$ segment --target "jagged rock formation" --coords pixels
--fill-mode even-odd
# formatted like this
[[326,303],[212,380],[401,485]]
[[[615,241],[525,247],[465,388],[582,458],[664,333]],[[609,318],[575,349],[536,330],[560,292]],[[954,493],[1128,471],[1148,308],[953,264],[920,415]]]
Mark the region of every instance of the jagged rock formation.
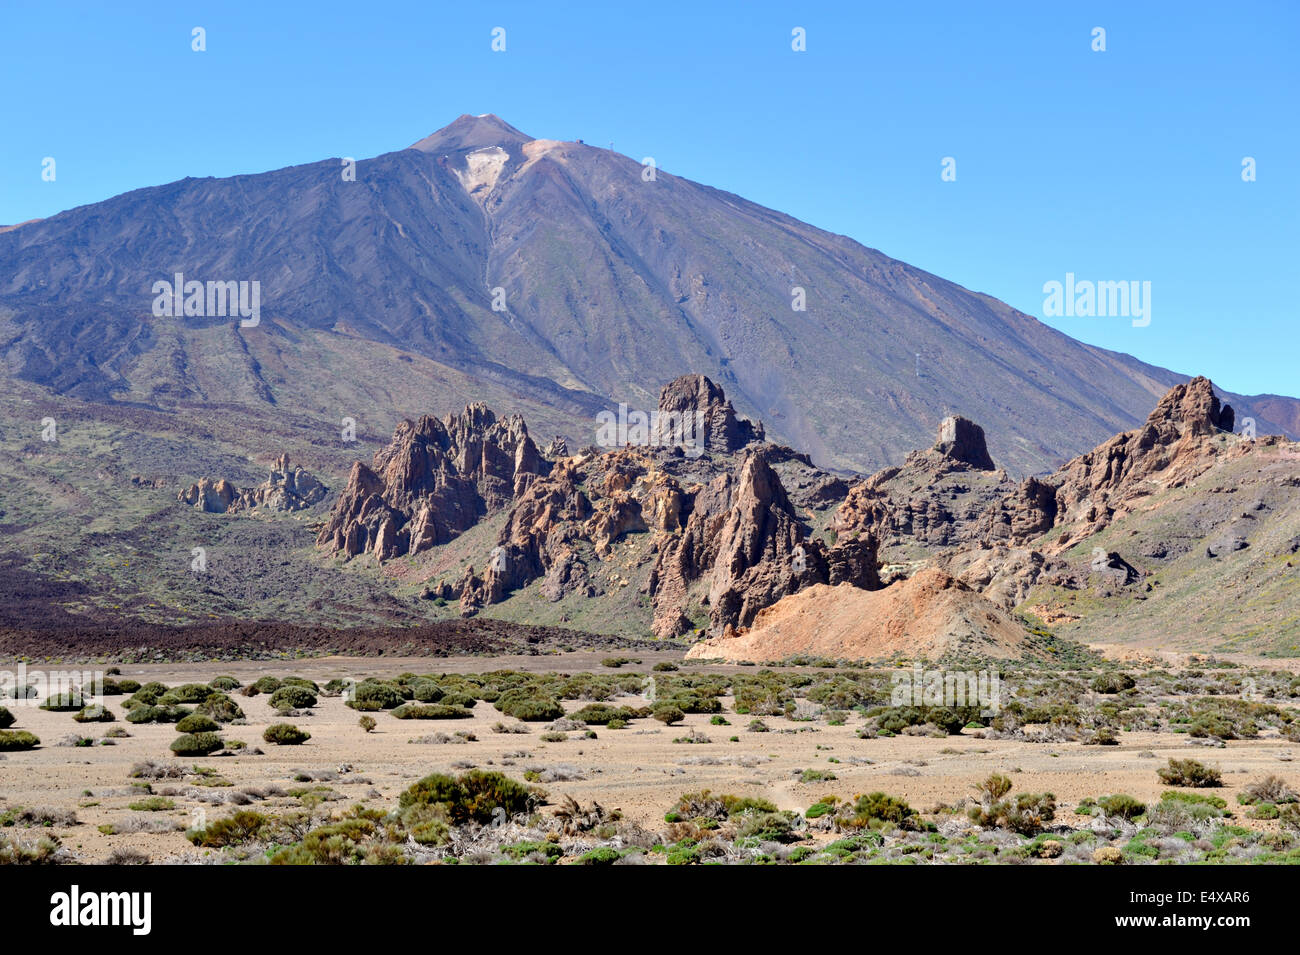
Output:
[[356,461],[332,514],[320,532],[317,543],[350,558],[367,551],[382,561],[442,544],[472,526],[486,514],[503,506],[549,469],[528,434],[523,419],[515,415],[500,422],[483,404],[472,404],[462,413],[442,420],[425,415],[418,422],[404,421],[398,426],[389,445],[375,453],[371,467]]
[[329,490],[311,474],[301,467],[291,467],[288,454],[281,454],[269,472],[267,480],[254,487],[242,490],[225,479],[202,478],[178,494],[178,500],[209,513],[229,513],[257,508],[290,512],[306,509],[322,501]]
[[704,450],[726,453],[736,451],[751,443],[762,443],[765,439],[763,425],[738,418],[731,402],[726,397],[722,389],[704,375],[687,375],[676,379],[663,387],[659,396],[658,410],[661,422],[671,415],[675,420],[688,422],[703,421]]
[[655,603],[654,632],[661,637],[682,634],[691,624],[683,610],[697,581],[706,583],[711,630],[748,625],[762,608],[813,583],[845,583],[864,588],[879,587],[875,538],[868,534],[850,538],[829,548],[821,540],[805,539],[805,529],[794,512],[786,492],[761,449],[746,456],[737,474],[722,474],[697,494],[683,533],[664,542],[647,590]]
[[[848,489],[841,480],[814,470],[804,455],[762,443],[763,427],[738,418],[722,390],[705,376],[682,376],[663,388],[655,421],[697,421],[702,433],[702,454],[647,433],[645,445],[588,451],[549,462],[537,456],[519,420],[503,431],[485,409],[471,409],[443,440],[436,418],[400,426],[391,445],[376,454],[374,469],[357,464],[318,542],[347,556],[369,551],[382,560],[444,542],[495,510],[506,510],[505,522],[482,571],[472,566],[427,588],[427,597],[459,601],[462,615],[471,615],[537,580],[541,596],[553,603],[575,593],[598,597],[607,585],[595,572],[631,536],[648,535],[654,566],[644,593],[654,607],[654,631],[674,636],[694,626],[691,614],[706,614],[713,630],[749,623],[762,607],[815,582],[879,587],[873,536],[849,534],[833,547],[813,538],[773,467],[774,463],[801,470],[799,499],[808,510],[822,509],[839,500]],[[462,450],[471,441],[499,466],[471,469]]]

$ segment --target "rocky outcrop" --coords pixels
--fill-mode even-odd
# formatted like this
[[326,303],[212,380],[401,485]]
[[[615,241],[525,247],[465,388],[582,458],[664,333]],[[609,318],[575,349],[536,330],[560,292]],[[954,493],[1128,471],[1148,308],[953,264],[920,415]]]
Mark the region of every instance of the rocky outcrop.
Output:
[[1055,546],[1061,550],[1105,527],[1119,514],[1157,489],[1182,486],[1211,466],[1216,458],[1211,436],[1232,429],[1234,414],[1230,406],[1221,406],[1210,381],[1202,376],[1172,388],[1160,401],[1142,427],[1118,435],[1062,467],[1051,480],[1057,485],[1055,525],[1072,525]]
[[654,632],[661,637],[680,634],[691,626],[686,611],[695,592],[707,588],[698,601],[709,608],[710,629],[716,632],[749,624],[760,610],[785,596],[817,583],[844,583],[863,588],[879,588],[875,538],[868,534],[852,537],[829,547],[820,540],[808,539],[782,484],[761,449],[746,455],[736,474],[722,474],[696,494],[684,532],[665,541],[647,587],[655,607]]
[[203,478],[178,494],[178,500],[209,513],[230,513],[258,508],[276,511],[290,512],[306,509],[322,501],[327,495],[328,489],[311,474],[301,467],[292,467],[287,454],[282,454],[276,460],[269,473],[267,480],[251,488],[241,490],[226,479]]
[[389,444],[375,453],[370,467],[356,461],[335,507],[318,536],[318,544],[349,558],[369,552],[382,561],[445,543],[513,500],[550,469],[529,436],[522,418],[515,416],[499,421],[483,404],[472,404],[461,413],[441,420],[430,415],[398,425]]
[[995,467],[987,449],[984,432],[980,426],[962,416],[949,416],[944,418],[940,425],[939,439],[933,450],[955,463],[967,465],[978,470],[993,471]]
[[661,389],[658,405],[659,419],[661,423],[670,420],[689,422],[703,421],[704,450],[717,453],[731,453],[753,443],[762,443],[765,438],[763,426],[737,417],[733,406],[720,387],[704,375],[687,375],[675,379]]

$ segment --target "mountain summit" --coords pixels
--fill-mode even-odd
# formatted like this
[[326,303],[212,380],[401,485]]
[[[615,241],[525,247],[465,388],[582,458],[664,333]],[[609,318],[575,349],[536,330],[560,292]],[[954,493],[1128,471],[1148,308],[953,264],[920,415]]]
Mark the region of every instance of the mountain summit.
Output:
[[[0,351],[7,374],[81,399],[163,408],[245,408],[322,421],[342,415],[384,423],[482,399],[586,445],[596,412],[619,404],[653,410],[658,384],[686,374],[706,375],[725,389],[740,415],[763,423],[770,437],[807,450],[821,466],[868,471],[927,441],[944,418],[958,415],[989,428],[991,456],[1016,474],[1045,471],[1113,433],[1137,425],[1157,398],[1186,377],[1075,340],[1000,302],[742,198],[577,142],[533,139],[495,115],[463,116],[409,148],[354,164],[334,159],[254,175],[182,181],[132,192],[0,233]],[[150,289],[179,273],[189,282],[259,282],[261,322],[250,328],[221,315],[153,316]],[[1294,398],[1222,396],[1262,431],[1289,431],[1300,419]]]
[[441,153],[494,146],[505,147],[511,145],[517,146],[532,141],[533,137],[526,135],[494,114],[489,113],[475,116],[464,113],[450,124],[413,144],[410,148],[429,153]]

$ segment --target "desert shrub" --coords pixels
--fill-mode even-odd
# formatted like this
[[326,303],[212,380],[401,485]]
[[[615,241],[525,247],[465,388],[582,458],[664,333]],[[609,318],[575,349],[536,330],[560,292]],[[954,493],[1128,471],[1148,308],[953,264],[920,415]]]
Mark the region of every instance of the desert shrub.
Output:
[[362,715],[359,719],[358,724],[364,732],[369,733],[373,731],[377,726],[377,722],[372,716],[366,715]]
[[838,797],[831,795],[823,798],[808,808],[804,815],[808,819],[814,819],[819,818],[835,811],[836,806],[840,801]]
[[412,785],[399,796],[399,805],[403,808],[419,805],[440,805],[454,824],[461,824],[471,821],[481,823],[491,822],[498,808],[508,818],[531,810],[545,799],[544,792],[516,781],[496,771],[470,770],[457,778],[443,774],[431,774]]
[[826,770],[814,769],[807,769],[802,772],[800,776],[800,782],[806,784],[828,781],[835,781],[838,777],[834,772]]
[[563,855],[563,849],[555,842],[541,840],[537,841],[525,841],[503,846],[501,850],[508,857],[517,860],[522,860],[532,858],[543,860],[548,864],[553,863]]
[[980,804],[970,808],[967,813],[972,822],[983,827],[1004,829],[1024,835],[1034,835],[1041,831],[1044,825],[1054,819],[1056,804],[1054,794],[1022,794],[1012,799],[1005,798],[1012,788],[1012,783],[1006,776],[994,773],[975,787]]
[[179,756],[205,756],[223,749],[225,744],[218,734],[211,732],[199,732],[201,733],[179,735],[172,743],[169,748],[175,754]]
[[654,672],[673,672],[678,670],[680,668],[675,664],[668,661],[665,661],[654,664],[652,668]]
[[12,837],[0,835],[0,865],[41,865],[60,864],[65,861],[60,841],[55,836],[43,836],[33,842]]
[[438,703],[446,693],[440,685],[432,680],[420,679],[412,682],[411,686],[413,697],[417,702],[426,703]]
[[186,836],[193,845],[205,848],[220,848],[260,840],[271,827],[271,820],[263,814],[250,810],[240,810],[229,816],[213,820],[205,828],[186,831]]
[[1183,832],[1204,831],[1215,820],[1222,818],[1226,802],[1220,799],[1213,800],[1194,794],[1175,792],[1165,792],[1160,801],[1148,807],[1146,825],[1168,834]]
[[1167,767],[1158,770],[1158,777],[1164,785],[1183,786],[1198,788],[1216,787],[1221,785],[1221,774],[1219,770],[1208,767],[1194,759],[1176,759],[1170,758]]
[[975,786],[976,793],[982,802],[991,803],[1001,799],[1012,789],[1012,781],[1003,774],[994,773]]
[[177,722],[176,728],[179,733],[189,733],[214,732],[219,730],[219,725],[208,716],[197,713],[193,713]]
[[469,718],[473,716],[473,711],[465,707],[440,704],[429,704],[407,703],[391,710],[391,716],[400,719],[458,719]]
[[231,676],[225,675],[221,675],[209,681],[208,686],[214,690],[227,693],[240,689],[242,685],[240,681]]
[[604,703],[590,703],[571,714],[571,718],[590,725],[608,725],[611,721],[620,720],[625,724],[636,717],[636,711],[626,706],[619,707]]
[[129,810],[145,812],[166,811],[176,808],[173,800],[169,798],[155,795],[128,804]]
[[72,716],[75,722],[81,723],[102,722],[102,723],[115,722],[115,715],[103,705],[93,704],[84,707]]
[[1146,805],[1133,797],[1126,794],[1116,794],[1099,798],[1096,803],[1107,816],[1113,816],[1128,820],[1132,820],[1146,813]]
[[0,730],[6,729],[12,726],[16,720],[11,711],[4,707],[0,706]]
[[143,705],[132,708],[126,715],[127,721],[133,723],[176,723],[193,712],[190,708],[181,706]]
[[39,698],[39,690],[33,685],[26,685],[22,686],[10,686],[0,690],[0,698],[7,699],[11,698],[16,700],[21,699],[31,700]]
[[282,681],[278,678],[268,675],[260,678],[251,684],[251,688],[258,694],[269,694],[273,693],[281,687]]
[[271,694],[269,702],[271,706],[277,709],[300,709],[313,707],[317,705],[317,697],[313,691],[303,686],[286,682]]
[[729,794],[722,794],[718,798],[725,809],[728,817],[736,816],[741,814],[754,812],[763,813],[772,813],[778,811],[776,806],[769,801],[758,797],[742,797]]
[[130,696],[124,705],[128,709],[138,705],[154,705],[168,689],[166,685],[160,682],[152,681],[143,685]]
[[702,714],[707,715],[722,712],[722,702],[716,697],[697,694],[679,694],[660,700],[660,705],[675,706],[687,714]]
[[1245,804],[1263,803],[1282,804],[1300,801],[1300,796],[1282,779],[1275,775],[1270,775],[1262,779],[1251,782],[1244,789],[1240,799]]
[[277,745],[299,745],[311,738],[311,734],[291,724],[285,723],[278,723],[267,727],[263,734],[263,738],[265,742]]
[[80,692],[70,692],[51,695],[47,700],[40,705],[41,709],[49,711],[60,712],[76,711],[82,709],[86,704]]
[[668,726],[679,722],[684,719],[685,713],[676,705],[669,703],[661,703],[656,705],[652,711],[652,717]]
[[966,724],[979,718],[979,708],[974,706],[951,707],[931,706],[900,706],[896,707],[881,707],[868,711],[868,717],[874,718],[877,729],[881,732],[898,734],[908,727],[932,724],[950,735],[959,733]]
[[201,702],[215,691],[206,684],[196,683],[190,683],[171,688],[155,701],[160,705],[192,704]]
[[141,685],[138,681],[130,679],[123,679],[115,681],[116,687],[119,693],[114,695],[127,694],[133,694],[140,690]]
[[1104,694],[1116,694],[1136,687],[1136,681],[1130,674],[1119,672],[1099,674],[1092,682],[1091,686],[1094,691]]
[[218,723],[229,723],[246,718],[242,708],[227,694],[220,692],[215,692],[195,708],[194,712],[210,718]]
[[762,842],[772,842],[785,843],[796,841],[799,837],[794,828],[794,814],[787,812],[760,812],[746,816],[741,822],[737,830],[737,839],[753,839]]
[[524,722],[542,722],[554,720],[564,716],[563,706],[553,697],[543,695],[532,689],[517,689],[504,692],[495,702],[495,707],[505,715]]
[[305,678],[297,676],[288,676],[281,679],[281,687],[288,686],[297,686],[308,690],[314,694],[320,693],[319,687],[315,682]]
[[405,699],[401,692],[391,684],[373,680],[367,680],[360,683],[354,688],[351,699],[347,700],[347,705],[357,710],[389,710],[401,705]]
[[850,828],[878,828],[887,823],[895,825],[900,828],[916,830],[920,828],[920,819],[918,813],[903,800],[880,792],[874,792],[857,797],[844,818],[840,820],[842,826]]
[[672,823],[681,822],[691,822],[704,828],[712,828],[729,817],[730,813],[724,796],[715,796],[709,789],[683,794],[665,816],[665,821]]
[[18,730],[0,730],[0,752],[13,751],[20,751],[33,749],[40,745],[40,739],[28,731]]

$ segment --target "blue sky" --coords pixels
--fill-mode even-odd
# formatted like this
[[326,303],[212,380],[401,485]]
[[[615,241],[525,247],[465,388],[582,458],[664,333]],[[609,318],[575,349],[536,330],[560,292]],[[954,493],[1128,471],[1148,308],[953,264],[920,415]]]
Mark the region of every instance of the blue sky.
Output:
[[[1075,337],[1187,373],[1204,373],[1229,391],[1300,394],[1297,291],[1300,251],[1300,3],[723,3],[589,4],[385,2],[381,3],[42,3],[6,0],[0,12],[0,71],[6,93],[0,112],[0,223],[20,221],[184,177],[256,172],[345,154],[361,158],[404,147],[463,113],[494,112],[532,136],[583,140],[656,161],[666,171],[730,190],[1044,317],[1043,284],[1072,272],[1080,279],[1151,281],[1151,324],[1136,329],[1127,318],[1052,318],[1050,323]],[[1242,182],[1241,163],[1249,155],[1257,162],[1257,182]],[[942,158],[956,159],[956,182],[940,181]],[[191,29],[206,29],[206,52],[191,51]],[[506,52],[491,51],[491,30],[506,28]],[[807,51],[791,50],[792,28],[806,29]],[[1106,29],[1106,52],[1092,51],[1092,29]],[[42,182],[41,163],[56,159],[57,180]]]

